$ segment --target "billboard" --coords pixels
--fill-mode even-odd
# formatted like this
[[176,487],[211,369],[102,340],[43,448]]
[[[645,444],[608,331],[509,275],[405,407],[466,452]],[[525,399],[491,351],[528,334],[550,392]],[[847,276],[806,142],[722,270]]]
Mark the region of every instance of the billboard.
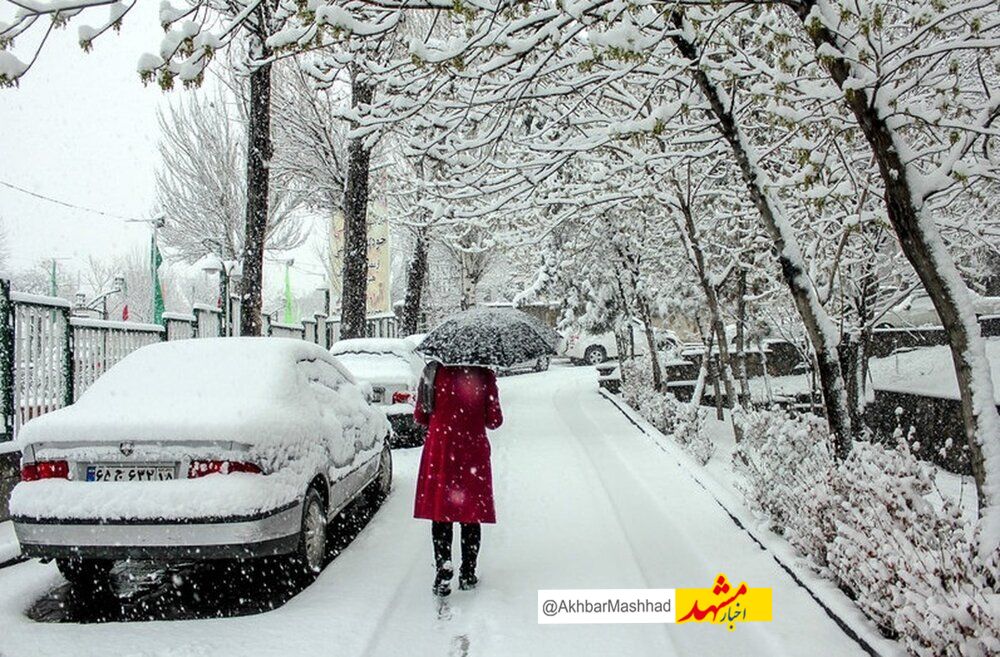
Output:
[[[368,262],[367,311],[369,315],[390,312],[391,308],[390,281],[390,247],[388,214],[384,205],[376,201],[370,201],[368,205],[367,219],[368,223],[368,243],[367,258]],[[338,210],[331,225],[330,245],[331,249],[331,267],[335,280],[331,282],[331,290],[338,302],[342,295],[342,273],[344,248],[344,214]]]

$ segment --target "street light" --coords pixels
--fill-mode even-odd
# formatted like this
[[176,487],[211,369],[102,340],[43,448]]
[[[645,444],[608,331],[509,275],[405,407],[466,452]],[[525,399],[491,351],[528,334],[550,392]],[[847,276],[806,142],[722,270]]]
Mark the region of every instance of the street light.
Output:
[[[222,312],[223,336],[232,336],[231,315],[230,290],[231,284],[238,285],[243,277],[239,267],[239,263],[235,261],[225,261],[214,252],[209,252],[202,260],[202,270],[209,274],[217,274],[220,278],[220,308]],[[210,245],[221,246],[217,241],[207,238],[202,241],[206,246]]]
[[123,293],[125,285],[125,280],[124,276],[115,276],[113,280],[113,287],[112,289],[100,294],[88,303],[84,293],[78,292],[75,296],[75,305],[78,310],[85,310],[96,311],[98,302],[101,304],[101,315],[103,320],[108,320],[108,315],[107,300],[110,295]]

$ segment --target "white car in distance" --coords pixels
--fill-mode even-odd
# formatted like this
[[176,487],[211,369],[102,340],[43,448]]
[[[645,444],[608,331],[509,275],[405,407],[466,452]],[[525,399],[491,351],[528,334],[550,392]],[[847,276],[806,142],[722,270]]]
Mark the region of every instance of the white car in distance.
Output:
[[392,475],[391,453],[386,443],[390,428],[383,411],[367,402],[363,389],[328,351],[312,343],[282,338],[206,338],[154,344],[129,354],[94,383],[76,403],[26,423],[18,436],[22,446],[22,480],[13,491],[10,504],[15,530],[25,556],[56,560],[61,572],[74,584],[100,582],[116,560],[216,560],[282,556],[296,575],[311,579],[324,565],[327,522],[367,492],[378,498],[389,493]]
[[[597,334],[581,330],[577,330],[568,333],[565,337],[565,350],[562,355],[568,358],[574,363],[584,363],[590,365],[596,365],[619,357],[618,348],[614,333],[610,331]],[[648,345],[644,325],[637,321],[630,324],[632,336],[633,356],[648,354]],[[654,327],[654,339],[661,350],[677,349],[681,343],[673,331]]]
[[426,435],[426,428],[415,423],[414,416],[417,387],[425,362],[414,350],[418,343],[408,338],[362,338],[337,341],[329,350],[345,368],[359,381],[370,384],[372,391],[372,402],[384,409],[393,429],[392,446],[417,446],[422,445]]

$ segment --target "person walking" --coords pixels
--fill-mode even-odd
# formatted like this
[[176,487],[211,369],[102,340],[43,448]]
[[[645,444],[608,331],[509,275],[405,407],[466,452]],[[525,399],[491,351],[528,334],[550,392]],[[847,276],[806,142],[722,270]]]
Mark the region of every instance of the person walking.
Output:
[[481,539],[481,524],[496,522],[490,459],[491,450],[486,430],[499,428],[503,421],[495,373],[489,368],[477,366],[448,366],[432,361],[425,369],[420,382],[414,417],[415,421],[429,428],[422,452],[416,488],[414,518],[431,520],[436,573],[432,591],[439,596],[450,595],[453,575],[452,554],[454,523],[461,524],[461,564],[459,576],[459,589],[470,590],[478,584],[476,568]]

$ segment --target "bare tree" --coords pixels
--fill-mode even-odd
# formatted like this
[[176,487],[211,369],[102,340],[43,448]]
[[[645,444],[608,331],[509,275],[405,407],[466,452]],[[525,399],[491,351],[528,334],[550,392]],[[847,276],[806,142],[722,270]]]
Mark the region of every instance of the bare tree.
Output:
[[[246,248],[245,210],[247,202],[247,179],[244,171],[246,158],[245,145],[247,137],[234,101],[221,91],[213,96],[193,95],[170,105],[158,116],[162,137],[159,145],[160,165],[156,174],[158,204],[169,219],[161,234],[164,244],[172,248],[184,261],[193,262],[210,251],[226,259],[240,259]],[[264,248],[275,250],[286,250],[302,244],[304,232],[295,211],[301,201],[301,194],[274,186],[269,191],[268,218]]]

